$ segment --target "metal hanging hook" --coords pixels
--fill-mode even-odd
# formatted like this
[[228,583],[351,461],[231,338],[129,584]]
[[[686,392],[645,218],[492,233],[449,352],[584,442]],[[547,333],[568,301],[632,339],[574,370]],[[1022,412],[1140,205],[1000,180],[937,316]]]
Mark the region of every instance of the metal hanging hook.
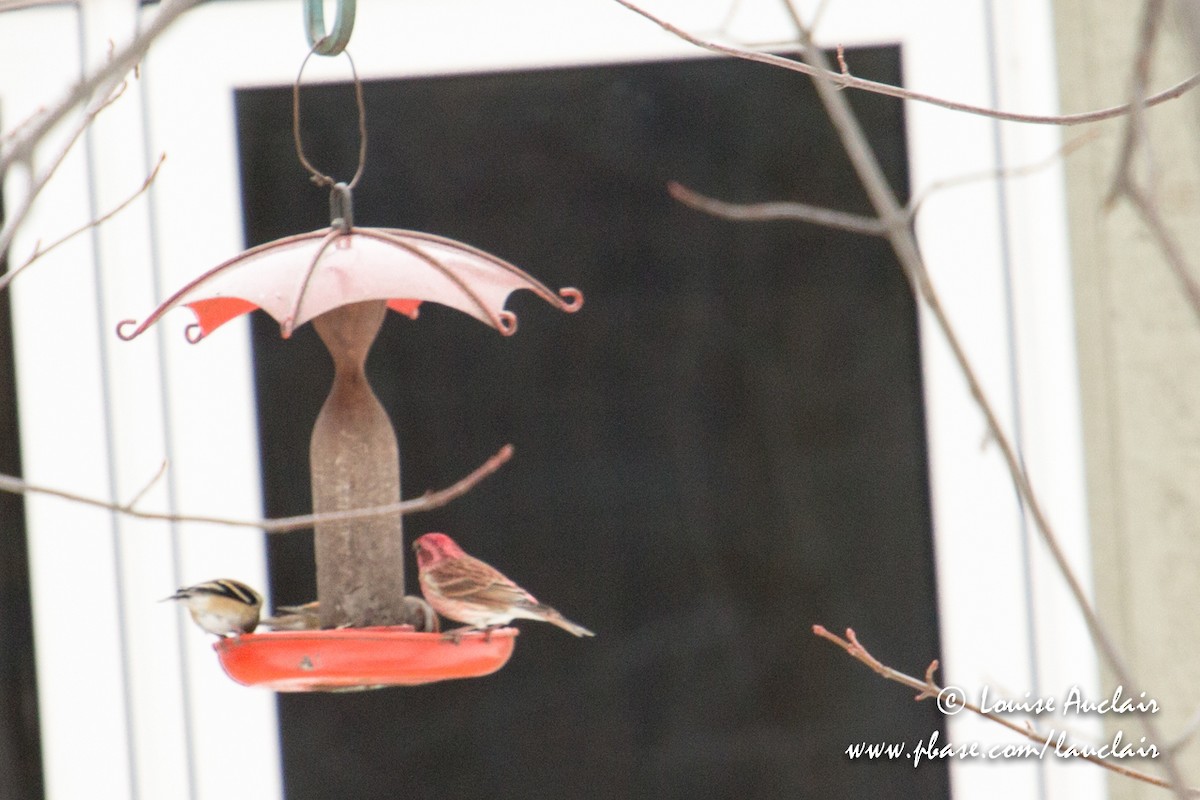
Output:
[[338,182],[331,187],[330,206],[331,228],[339,229],[344,233],[350,233],[353,226],[353,209],[351,188],[346,183]]
[[327,34],[325,29],[324,14],[324,0],[304,0],[305,22],[309,42],[314,52],[320,55],[331,56],[340,54],[348,44],[354,24],[356,0],[338,0],[336,16],[333,31]]

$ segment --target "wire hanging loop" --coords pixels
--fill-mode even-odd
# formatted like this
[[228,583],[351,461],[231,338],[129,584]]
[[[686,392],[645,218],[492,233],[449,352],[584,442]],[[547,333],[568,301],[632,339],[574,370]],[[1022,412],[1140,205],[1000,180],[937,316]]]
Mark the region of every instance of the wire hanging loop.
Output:
[[325,56],[335,56],[342,53],[349,41],[353,28],[355,16],[355,0],[338,0],[333,32],[326,33],[324,17],[324,0],[304,0],[304,15],[309,44],[317,54]]
[[357,170],[349,182],[340,182],[317,169],[304,154],[301,130],[300,91],[304,69],[310,57],[318,51],[314,45],[303,61],[293,87],[293,136],[298,160],[310,174],[310,180],[317,185],[330,188],[331,226],[347,233],[353,224],[351,192],[364,173],[367,147],[366,115],[362,83],[358,75],[353,59],[348,51],[342,51],[350,63],[354,84],[360,142]]

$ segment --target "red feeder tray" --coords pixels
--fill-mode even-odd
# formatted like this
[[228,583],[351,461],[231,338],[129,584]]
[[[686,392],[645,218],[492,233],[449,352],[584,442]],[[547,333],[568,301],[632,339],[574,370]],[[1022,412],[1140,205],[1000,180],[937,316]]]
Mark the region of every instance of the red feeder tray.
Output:
[[246,686],[256,686],[283,692],[336,691],[418,685],[442,680],[485,676],[499,670],[512,656],[517,632],[515,628],[465,632],[457,643],[438,633],[419,633],[405,627],[375,627],[369,628],[304,631],[281,631],[224,638],[213,644],[224,670],[235,681]]

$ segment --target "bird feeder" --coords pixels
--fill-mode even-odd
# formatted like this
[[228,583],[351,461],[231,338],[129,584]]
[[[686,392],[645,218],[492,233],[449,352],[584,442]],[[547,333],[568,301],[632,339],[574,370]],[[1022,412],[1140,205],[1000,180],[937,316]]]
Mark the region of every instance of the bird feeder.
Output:
[[306,691],[345,691],[398,686],[409,686],[456,678],[480,677],[497,671],[509,660],[514,648],[517,629],[509,628],[463,634],[456,642],[435,634],[380,627],[374,628],[307,631],[280,631],[219,639],[215,646],[225,672],[237,683],[285,692]]
[[[334,362],[332,387],[314,426],[310,448],[313,510],[317,515],[394,504],[400,500],[400,462],[395,431],[364,374],[365,359],[389,308],[416,319],[421,303],[434,302],[459,310],[509,336],[517,330],[516,316],[504,307],[512,291],[527,289],[562,311],[575,312],[582,305],[582,293],[570,287],[555,292],[509,262],[465,244],[424,232],[354,226],[350,184],[337,183],[311,169],[300,148],[297,117],[297,150],[302,162],[331,189],[331,225],[327,228],[291,236],[246,250],[185,285],[140,322],[126,319],[117,326],[117,335],[126,341],[139,336],[171,309],[187,307],[196,319],[184,330],[188,342],[198,343],[230,319],[260,308],[279,322],[283,338],[310,320]],[[340,689],[412,684],[487,674],[500,668],[512,654],[515,631],[509,629],[447,641],[438,633],[420,632],[431,612],[423,599],[405,594],[403,534],[399,512],[365,518],[319,522],[314,526],[317,582],[321,630],[248,634],[214,645],[228,674],[237,682],[285,691]]]

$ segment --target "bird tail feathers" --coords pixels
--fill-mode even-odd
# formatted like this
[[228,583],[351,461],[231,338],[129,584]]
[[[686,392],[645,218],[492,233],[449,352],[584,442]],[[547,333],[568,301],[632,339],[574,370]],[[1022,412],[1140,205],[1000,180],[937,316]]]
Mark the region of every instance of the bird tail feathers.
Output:
[[594,632],[582,626],[567,619],[554,609],[545,607],[545,620],[561,628],[578,637],[591,637],[595,636]]

